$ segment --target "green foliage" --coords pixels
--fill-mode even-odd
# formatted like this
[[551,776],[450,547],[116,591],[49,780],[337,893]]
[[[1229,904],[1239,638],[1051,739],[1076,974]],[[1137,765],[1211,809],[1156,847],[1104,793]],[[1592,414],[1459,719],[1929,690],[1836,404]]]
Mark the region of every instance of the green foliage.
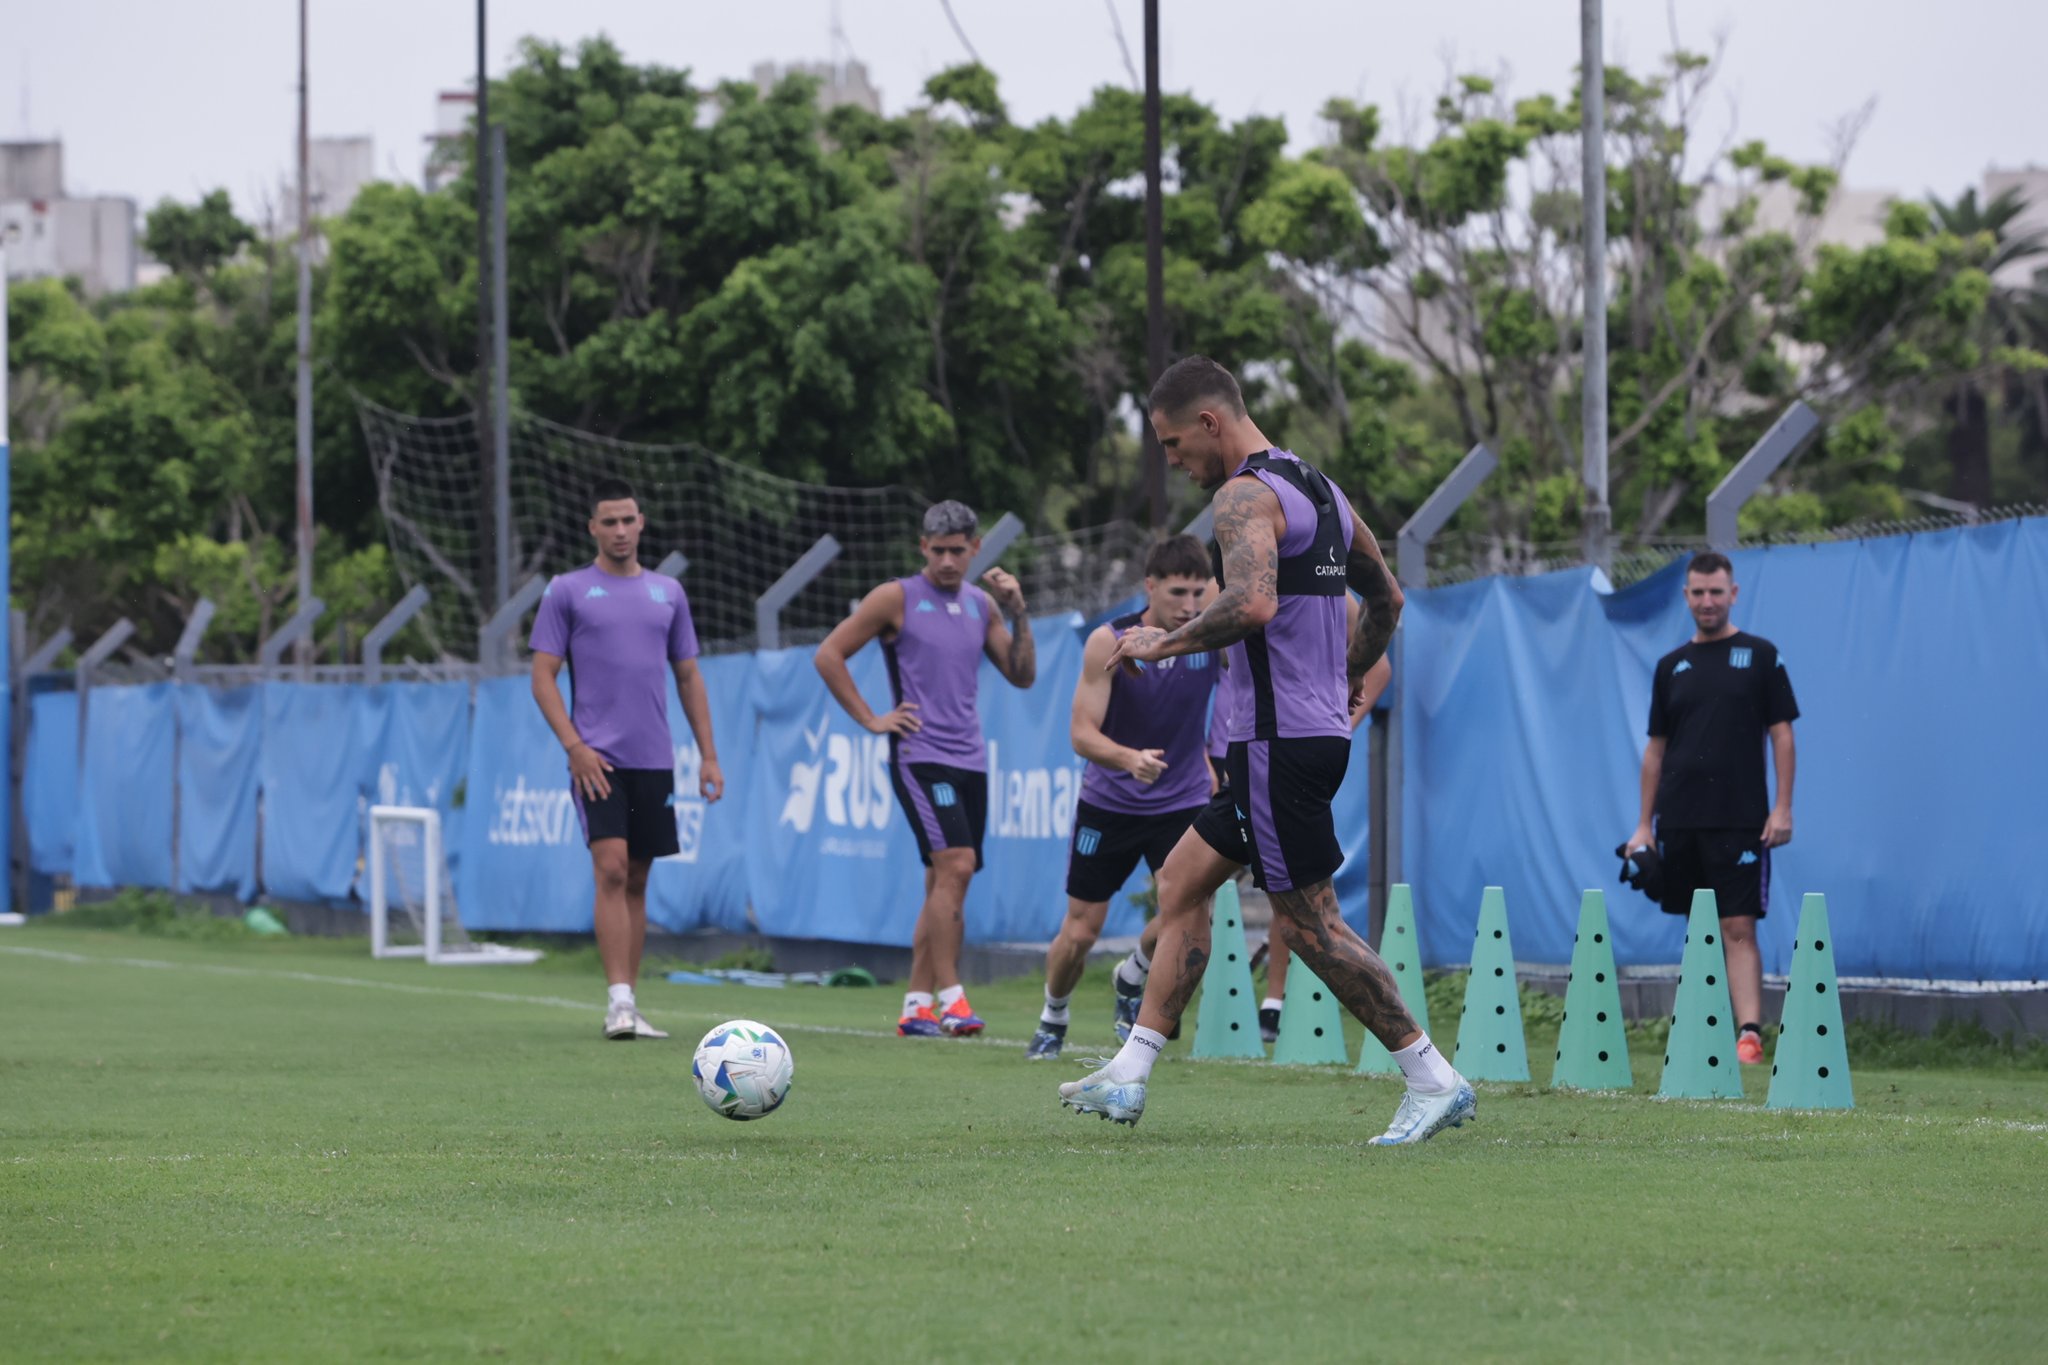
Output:
[[123,931],[151,937],[206,942],[245,940],[258,936],[239,916],[217,914],[204,903],[180,899],[162,891],[123,888],[105,900],[85,903],[63,913],[35,917],[29,924],[40,927]]
[[142,243],[151,255],[180,275],[203,280],[255,239],[254,231],[236,217],[226,191],[217,189],[206,194],[197,205],[187,206],[166,199],[148,213]]

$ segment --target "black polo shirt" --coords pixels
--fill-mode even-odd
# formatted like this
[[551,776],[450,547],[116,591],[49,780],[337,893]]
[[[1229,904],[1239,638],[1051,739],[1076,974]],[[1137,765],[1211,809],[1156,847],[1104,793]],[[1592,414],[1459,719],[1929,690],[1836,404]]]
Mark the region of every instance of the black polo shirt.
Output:
[[1656,802],[1657,823],[1660,829],[1763,829],[1770,810],[1765,767],[1765,735],[1769,726],[1798,719],[1799,712],[1784,661],[1771,641],[1738,631],[1727,638],[1704,643],[1690,641],[1659,660],[1653,678],[1648,734],[1667,740]]

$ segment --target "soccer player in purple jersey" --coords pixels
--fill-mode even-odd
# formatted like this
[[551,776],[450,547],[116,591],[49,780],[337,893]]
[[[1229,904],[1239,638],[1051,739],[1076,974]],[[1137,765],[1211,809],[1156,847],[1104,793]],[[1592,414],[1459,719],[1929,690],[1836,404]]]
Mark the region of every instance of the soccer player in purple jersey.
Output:
[[[705,683],[697,662],[699,647],[686,595],[679,581],[641,568],[637,548],[645,524],[632,488],[620,480],[602,480],[593,490],[590,530],[599,552],[592,564],[550,580],[530,639],[532,692],[543,716],[567,753],[574,799],[592,859],[595,884],[594,928],[609,989],[604,1035],[613,1040],[668,1038],[639,1013],[634,993],[646,935],[646,886],[652,860],[679,851],[674,806],[675,759],[665,698],[671,674],[700,755],[700,791],[706,802],[719,800],[723,788]],[[565,704],[556,678],[566,662],[572,679],[573,713]]]
[[[1248,416],[1236,380],[1217,363],[1196,355],[1171,365],[1151,390],[1148,413],[1169,462],[1214,494],[1215,532],[1223,560],[1222,593],[1194,621],[1172,632],[1140,626],[1120,636],[1109,666],[1124,667],[1240,644],[1245,677],[1234,681],[1228,789],[1204,810],[1159,873],[1160,934],[1137,1028],[1106,1067],[1059,1088],[1064,1105],[1130,1124],[1142,1115],[1152,1066],[1200,982],[1210,951],[1209,897],[1240,865],[1249,864],[1290,947],[1393,1054],[1409,1085],[1381,1145],[1415,1143],[1474,1117],[1474,1093],[1415,1024],[1385,963],[1344,923],[1330,880],[1344,859],[1330,809],[1350,757],[1350,704],[1391,637],[1403,601],[1369,529],[1327,477],[1293,455],[1274,449]],[[1346,636],[1346,584],[1362,596],[1360,625]]]
[[[1027,689],[1035,679],[1035,644],[1017,579],[998,567],[983,575],[988,591],[963,580],[981,541],[974,511],[958,501],[944,501],[926,510],[919,545],[926,562],[922,572],[881,584],[820,644],[813,662],[833,696],[857,724],[890,738],[892,786],[915,835],[925,869],[925,897],[913,936],[911,976],[897,1030],[900,1036],[971,1036],[986,1027],[967,1001],[957,967],[964,936],[964,901],[971,878],[981,865],[987,799],[986,750],[978,709],[978,665],[984,654],[1011,685]],[[879,717],[861,696],[847,665],[848,658],[878,636],[882,641],[895,706]]]
[[[1175,629],[1196,617],[1209,589],[1209,555],[1199,540],[1182,534],[1153,546],[1145,564],[1145,608],[1099,627],[1088,636],[1069,727],[1075,752],[1089,761],[1074,815],[1068,871],[1066,917],[1047,954],[1045,1002],[1037,1030],[1026,1049],[1027,1060],[1049,1060],[1060,1056],[1069,1022],[1069,1001],[1103,927],[1109,901],[1142,859],[1154,873],[1212,795],[1213,782],[1203,750],[1211,695],[1221,666],[1217,655],[1195,653],[1129,674],[1105,671],[1119,635],[1140,625]],[[1134,1024],[1155,932],[1149,924],[1136,952],[1116,969],[1114,1017],[1121,1037]]]

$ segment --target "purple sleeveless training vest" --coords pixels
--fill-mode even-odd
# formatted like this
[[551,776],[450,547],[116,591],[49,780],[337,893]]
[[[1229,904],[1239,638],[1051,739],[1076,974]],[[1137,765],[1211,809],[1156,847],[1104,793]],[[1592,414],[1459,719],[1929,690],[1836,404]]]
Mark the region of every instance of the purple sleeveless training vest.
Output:
[[[1204,751],[1209,699],[1219,672],[1218,657],[1208,651],[1140,665],[1137,675],[1120,670],[1114,676],[1101,729],[1110,740],[1134,749],[1163,751],[1167,769],[1156,782],[1146,785],[1127,773],[1088,763],[1084,776],[1080,799],[1109,810],[1133,814],[1157,814],[1202,805],[1210,791]],[[1118,637],[1142,621],[1142,612],[1113,620],[1110,627]]]
[[921,730],[895,738],[892,756],[897,763],[934,762],[974,771],[986,771],[986,748],[978,710],[978,676],[993,602],[977,585],[965,584],[953,592],[942,591],[921,573],[897,580],[904,590],[904,622],[896,638],[882,643],[895,703],[916,703]]

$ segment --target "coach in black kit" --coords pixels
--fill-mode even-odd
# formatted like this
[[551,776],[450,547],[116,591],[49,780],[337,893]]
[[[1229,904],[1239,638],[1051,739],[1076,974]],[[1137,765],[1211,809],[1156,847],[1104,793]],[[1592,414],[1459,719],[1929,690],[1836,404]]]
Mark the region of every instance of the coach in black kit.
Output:
[[[1658,661],[1653,678],[1647,741],[1641,767],[1641,819],[1625,848],[1658,847],[1663,866],[1662,908],[1669,914],[1688,915],[1695,890],[1706,887],[1716,893],[1734,1017],[1741,1023],[1736,1052],[1744,1064],[1762,1063],[1762,977],[1755,923],[1768,911],[1771,851],[1791,841],[1795,760],[1792,724],[1799,714],[1784,661],[1771,641],[1733,629],[1728,615],[1738,592],[1727,557],[1706,551],[1690,561],[1683,591],[1697,629],[1691,640]],[[1775,802],[1767,791],[1763,754],[1767,735],[1777,776]]]

